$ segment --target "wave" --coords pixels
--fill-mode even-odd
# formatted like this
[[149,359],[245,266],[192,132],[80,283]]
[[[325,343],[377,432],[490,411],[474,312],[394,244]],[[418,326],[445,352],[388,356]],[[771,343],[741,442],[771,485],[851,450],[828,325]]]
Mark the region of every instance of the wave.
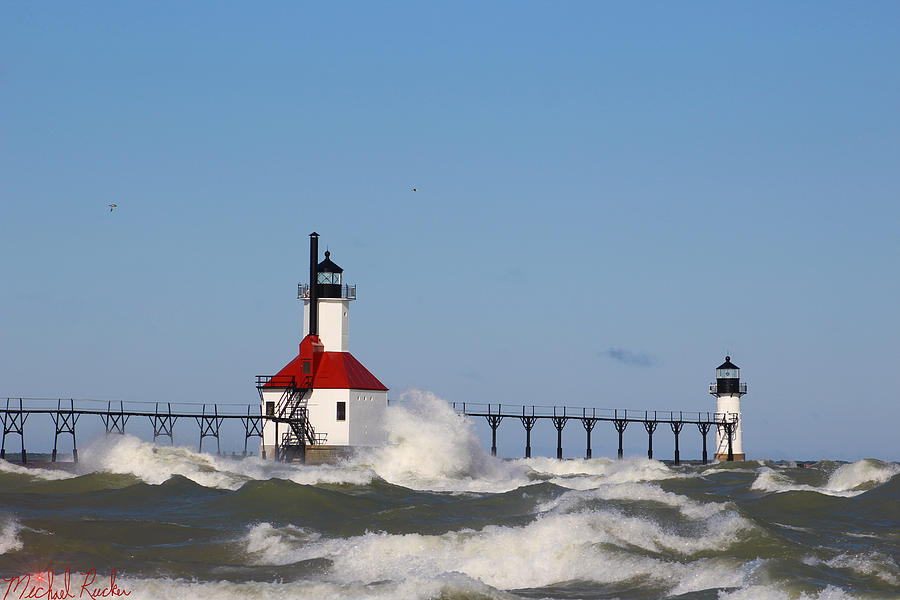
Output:
[[0,459],[0,472],[28,476],[33,479],[48,480],[56,480],[73,478],[75,475],[65,471],[30,467],[25,467],[11,463],[3,459]]
[[[459,574],[449,573],[433,579],[412,579],[400,582],[355,583],[278,581],[272,582],[247,582],[235,583],[226,581],[202,582],[168,578],[144,579],[123,577],[116,580],[118,588],[132,592],[132,597],[166,600],[204,600],[211,598],[226,600],[243,600],[247,598],[288,598],[324,600],[395,600],[399,598],[406,600],[519,600],[524,597],[490,587]],[[828,586],[819,591],[810,593],[785,589],[771,584],[756,584],[732,590],[718,592],[718,600],[853,600],[857,597],[837,587]]]
[[[463,529],[435,535],[371,532],[346,538],[322,538],[312,531],[293,526],[277,527],[268,522],[253,525],[241,542],[250,562],[259,565],[283,565],[316,559],[328,559],[333,565],[328,572],[342,583],[435,579],[450,573],[461,573],[472,580],[499,589],[540,588],[568,581],[585,581],[610,584],[651,581],[678,594],[712,588],[740,586],[754,566],[729,557],[711,558],[707,554],[728,549],[756,531],[755,525],[731,511],[718,510],[707,515],[695,510],[696,521],[680,528],[667,519],[667,515],[609,508],[586,508],[564,497],[560,502],[552,502],[543,507],[547,511],[522,526],[488,525],[479,530]],[[659,490],[647,495],[664,499],[667,504],[686,506]],[[566,493],[585,501],[586,492],[572,491]],[[684,563],[671,560],[673,553],[689,561]]]
[[792,590],[787,590],[771,585],[753,585],[728,593],[721,593],[718,600],[853,600],[857,598],[842,589],[830,585],[813,594],[802,592],[798,593]]
[[160,446],[143,440],[131,435],[103,437],[81,452],[82,459],[78,466],[78,473],[101,472],[133,475],[146,483],[157,485],[166,481],[174,475],[181,475],[204,487],[235,490],[251,480],[285,479],[302,485],[343,484],[367,485],[375,478],[375,473],[366,468],[349,468],[344,465],[307,466],[263,460],[257,457],[233,458],[197,452],[185,447]]
[[846,569],[854,573],[878,578],[888,584],[896,586],[900,585],[900,568],[894,558],[876,551],[869,551],[856,554],[843,553],[826,560],[808,556],[803,562],[810,565],[824,565],[833,569]]
[[840,466],[832,473],[824,487],[829,490],[836,491],[855,491],[862,492],[889,480],[900,472],[900,464],[894,463],[887,463],[874,459],[864,459],[856,462]]
[[528,485],[536,479],[551,479],[556,485],[576,489],[589,489],[601,482],[624,482],[645,481],[688,476],[673,471],[661,462],[642,458],[631,458],[619,461],[604,458],[559,460],[541,457],[526,459],[503,460],[490,455],[479,438],[473,420],[455,413],[449,403],[430,392],[412,390],[401,395],[401,403],[390,406],[387,415],[389,445],[357,457],[351,464],[370,467],[385,481],[412,489],[433,491],[503,493]]
[[783,471],[777,471],[769,467],[763,467],[758,470],[758,476],[751,485],[751,489],[777,493],[797,491],[809,491],[831,496],[854,497],[888,481],[900,472],[900,466],[896,463],[887,463],[873,459],[864,459],[856,462],[842,465],[835,469],[821,486],[799,483],[793,480],[789,474]]
[[289,598],[323,600],[395,600],[399,598],[407,600],[516,600],[518,596],[488,587],[458,574],[450,573],[435,579],[421,580],[416,579],[399,582],[358,583],[312,582],[250,582],[234,583],[226,581],[202,582],[166,578],[152,579],[122,578],[116,580],[119,588],[132,592],[132,597],[180,600],[205,600],[212,598],[223,600],[244,600],[248,598]]
[[22,528],[21,524],[12,516],[0,516],[0,556],[8,552],[22,549],[23,544],[18,534]]
[[539,510],[553,510],[574,511],[597,500],[620,500],[632,502],[651,502],[678,509],[680,513],[689,518],[698,519],[710,518],[727,510],[727,504],[711,502],[702,503],[691,499],[687,496],[665,491],[655,484],[629,483],[627,484],[605,484],[597,486],[589,490],[568,492],[542,505]]

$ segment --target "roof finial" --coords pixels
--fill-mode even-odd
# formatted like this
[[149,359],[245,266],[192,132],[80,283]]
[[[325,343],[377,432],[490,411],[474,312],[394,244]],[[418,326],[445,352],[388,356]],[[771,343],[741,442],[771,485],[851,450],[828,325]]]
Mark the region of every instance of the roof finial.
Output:
[[325,258],[328,259],[329,259],[330,255],[330,251],[328,250],[326,250],[325,253]]

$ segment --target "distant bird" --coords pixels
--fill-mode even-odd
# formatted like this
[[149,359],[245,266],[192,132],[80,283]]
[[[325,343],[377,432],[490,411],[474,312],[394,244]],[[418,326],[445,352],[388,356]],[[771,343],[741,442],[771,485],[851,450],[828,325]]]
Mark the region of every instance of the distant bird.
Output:
[[114,209],[117,208],[118,205],[114,203],[108,205],[110,209],[110,212],[113,212]]
[[412,188],[412,190],[410,191],[416,192],[418,191],[417,188]]

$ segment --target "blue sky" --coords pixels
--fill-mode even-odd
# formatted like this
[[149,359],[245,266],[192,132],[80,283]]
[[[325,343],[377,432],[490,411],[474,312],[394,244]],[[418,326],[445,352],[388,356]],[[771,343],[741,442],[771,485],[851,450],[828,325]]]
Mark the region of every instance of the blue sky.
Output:
[[[898,458],[900,243],[900,77],[900,7],[895,3],[265,3],[174,3],[3,3],[0,18],[0,396],[68,396],[118,400],[255,401],[254,375],[274,372],[295,355],[301,314],[295,284],[306,280],[307,234],[315,229],[360,292],[351,314],[351,351],[399,396],[406,389],[430,390],[447,400],[654,409],[713,410],[706,386],[728,351],[751,387],[744,401],[744,448],[753,458]],[[521,427],[501,425],[501,454],[521,453]],[[594,434],[595,455],[614,452],[615,432],[600,425]],[[576,422],[567,427],[566,455],[583,453],[583,432]],[[555,432],[536,428],[536,451],[554,453]],[[627,431],[626,452],[645,453],[645,434]],[[670,455],[671,433],[656,434],[657,455]],[[682,445],[684,455],[699,453],[694,433]]]

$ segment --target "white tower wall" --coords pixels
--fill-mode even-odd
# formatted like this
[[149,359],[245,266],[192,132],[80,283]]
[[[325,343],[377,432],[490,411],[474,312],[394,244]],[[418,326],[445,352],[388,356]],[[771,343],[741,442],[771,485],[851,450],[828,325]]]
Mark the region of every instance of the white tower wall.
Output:
[[[325,435],[324,446],[379,446],[386,442],[385,416],[388,403],[388,391],[342,389],[313,389],[307,400],[308,418],[316,433]],[[275,457],[275,423],[264,420],[262,443],[268,458]],[[266,402],[274,402],[276,407],[282,396],[282,388],[262,391],[263,414],[266,414]],[[344,402],[344,420],[338,420],[338,402]],[[283,424],[278,426],[278,437],[289,430],[289,425]]]
[[355,446],[379,446],[387,443],[387,433],[385,420],[388,403],[388,391],[358,390],[350,390],[350,400],[348,417],[350,425],[350,443]]
[[[716,411],[720,416],[723,414],[737,414],[737,424],[733,431],[732,444],[732,451],[736,460],[743,460],[744,456],[742,445],[742,424],[740,408],[740,395],[734,394],[717,394],[717,406]],[[716,426],[716,443],[715,456],[727,456],[728,452],[728,437],[724,428]]]
[[[349,313],[350,299],[344,298],[320,298],[318,305],[318,332],[320,340],[323,344],[324,351],[349,352]],[[303,322],[303,329],[302,336],[305,337],[309,332],[309,299],[304,299]]]
[[[325,434],[326,438],[324,443],[329,446],[338,445],[350,445],[348,410],[350,391],[346,389],[313,389],[307,405],[309,420],[315,430],[316,434]],[[345,402],[345,418],[341,421],[337,421],[337,402]]]

